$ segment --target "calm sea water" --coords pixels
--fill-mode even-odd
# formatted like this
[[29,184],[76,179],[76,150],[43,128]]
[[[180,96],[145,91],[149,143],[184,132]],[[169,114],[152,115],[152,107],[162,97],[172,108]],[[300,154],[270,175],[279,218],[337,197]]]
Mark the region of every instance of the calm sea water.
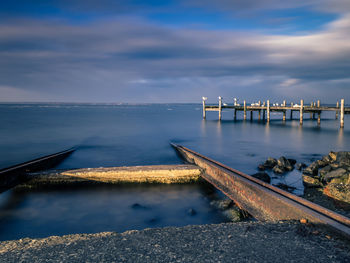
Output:
[[[309,120],[307,113],[303,127],[299,126],[299,120],[288,120],[283,124],[280,113],[272,114],[272,121],[268,124],[254,120],[241,121],[242,116],[238,114],[238,121],[233,121],[233,111],[223,111],[223,121],[218,121],[216,112],[207,112],[207,120],[202,120],[201,104],[106,105],[55,104],[9,104],[0,106],[0,168],[2,168],[72,147],[77,145],[77,150],[57,168],[64,169],[90,167],[136,165],[169,164],[182,163],[168,142],[175,142],[183,145],[248,174],[256,173],[256,166],[270,156],[277,158],[281,155],[307,163],[331,151],[350,150],[350,122],[346,115],[344,129],[339,129],[339,120],[334,120],[334,113],[326,113],[322,115],[321,127],[315,120]],[[17,235],[10,236],[16,238],[20,235],[44,236],[50,234],[59,234],[73,232],[90,232],[131,229],[149,227],[147,217],[139,216],[140,222],[129,225],[122,223],[128,217],[121,217],[108,211],[108,206],[118,210],[121,202],[115,203],[116,199],[139,195],[152,197],[153,189],[146,194],[138,188],[135,192],[112,189],[90,190],[88,191],[44,191],[21,194],[10,192],[1,195],[0,204],[6,213],[2,212],[2,230],[7,224]],[[153,222],[156,226],[175,225],[168,220],[176,215],[170,212],[177,203],[187,204],[186,198],[191,198],[192,206],[203,212],[206,206],[196,194],[191,197],[190,192],[199,193],[205,199],[200,189],[192,186],[192,190],[176,188],[180,196],[184,196],[184,201],[168,202],[171,209],[163,210],[163,214],[170,214],[169,219],[160,218],[161,211],[157,207]],[[71,219],[63,216],[61,227],[66,225],[66,231],[50,230],[49,226],[53,219],[46,218],[47,225],[38,219],[58,207],[64,207],[53,215],[59,219],[60,214],[75,213]],[[303,188],[300,175],[295,171],[283,176],[274,176],[272,183],[282,182],[296,187],[295,194],[302,194]],[[204,217],[197,216],[198,220],[184,223],[210,223],[222,220],[216,215]],[[79,212],[69,200],[77,199],[76,206],[86,200],[85,212]],[[88,226],[84,228],[64,223],[83,220],[82,213]],[[166,197],[171,188],[158,187],[164,194],[158,198],[172,201],[171,195]],[[39,235],[32,234],[39,229],[34,223],[47,226],[48,231]],[[26,212],[37,215],[26,221]],[[181,213],[177,213],[179,223],[183,217]],[[31,232],[25,232],[23,228],[33,228]],[[186,205],[180,206],[181,211],[186,211]],[[14,199],[19,205],[11,206]],[[122,218],[119,222],[115,217]]]

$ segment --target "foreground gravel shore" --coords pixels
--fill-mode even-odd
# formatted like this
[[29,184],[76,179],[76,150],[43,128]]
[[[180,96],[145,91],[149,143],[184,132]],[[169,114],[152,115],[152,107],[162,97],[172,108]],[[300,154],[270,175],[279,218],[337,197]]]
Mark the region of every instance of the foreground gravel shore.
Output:
[[242,222],[213,225],[203,225],[180,227],[170,227],[154,229],[147,229],[140,231],[128,231],[121,234],[110,232],[91,234],[80,234],[58,237],[54,236],[42,239],[24,239],[13,241],[5,241],[0,243],[0,262],[350,262],[350,254],[349,243],[341,240],[337,240],[311,226],[294,222],[265,223],[257,222]]

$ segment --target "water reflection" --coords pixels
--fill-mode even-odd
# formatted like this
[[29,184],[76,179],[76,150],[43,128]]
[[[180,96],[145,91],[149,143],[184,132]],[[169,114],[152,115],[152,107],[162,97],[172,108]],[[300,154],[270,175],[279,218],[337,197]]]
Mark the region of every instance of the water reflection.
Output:
[[[158,185],[120,186],[79,187],[64,189],[31,190],[27,192],[13,192],[5,205],[1,206],[0,227],[0,240],[8,240],[29,237],[33,238],[76,233],[92,233],[106,231],[114,231],[121,232],[132,229],[143,229],[149,227],[180,226],[195,224],[220,223],[227,221],[220,212],[210,205],[210,199],[207,194],[208,185]],[[195,215],[187,212],[191,209],[195,211]]]

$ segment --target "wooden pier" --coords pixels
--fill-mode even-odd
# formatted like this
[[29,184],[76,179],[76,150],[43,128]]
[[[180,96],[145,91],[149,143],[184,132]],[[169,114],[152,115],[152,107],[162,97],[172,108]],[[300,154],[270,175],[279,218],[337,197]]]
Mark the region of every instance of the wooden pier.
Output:
[[237,120],[237,111],[243,111],[243,119],[246,120],[248,110],[250,113],[250,119],[252,120],[254,111],[258,113],[258,120],[265,120],[270,123],[270,116],[271,112],[280,112],[283,114],[282,120],[286,121],[287,110],[290,112],[290,119],[293,119],[293,112],[299,112],[300,125],[304,124],[303,123],[304,117],[306,113],[310,113],[310,119],[316,119],[316,113],[317,115],[317,122],[319,126],[321,122],[321,113],[327,111],[331,111],[335,112],[335,119],[339,119],[338,118],[340,112],[340,127],[343,128],[344,126],[344,114],[350,114],[350,107],[345,107],[344,99],[341,99],[340,106],[338,101],[334,107],[325,106],[321,106],[320,99],[316,102],[311,102],[310,105],[305,105],[303,100],[300,101],[300,105],[291,103],[288,106],[285,99],[281,105],[271,105],[270,100],[263,102],[259,101],[259,102],[249,106],[247,105],[246,100],[243,101],[243,105],[237,104],[236,101],[231,105],[225,105],[222,101],[222,97],[219,97],[219,101],[218,105],[206,105],[207,98],[203,97],[202,104],[203,102],[203,119],[206,119],[206,111],[217,111],[218,115],[220,121],[222,117],[222,109],[230,109],[234,110],[234,120]]

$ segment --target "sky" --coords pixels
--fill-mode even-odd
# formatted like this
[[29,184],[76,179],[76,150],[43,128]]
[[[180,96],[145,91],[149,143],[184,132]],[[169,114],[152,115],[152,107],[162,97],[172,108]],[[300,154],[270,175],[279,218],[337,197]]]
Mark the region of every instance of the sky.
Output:
[[81,102],[104,103],[178,103],[200,102],[203,95],[214,103],[219,95],[224,98],[224,102],[231,103],[235,97],[249,101],[266,100],[309,101],[318,99],[325,103],[334,103],[341,98],[350,103],[350,0],[344,0],[180,0],[28,0],[0,0],[0,102]]

